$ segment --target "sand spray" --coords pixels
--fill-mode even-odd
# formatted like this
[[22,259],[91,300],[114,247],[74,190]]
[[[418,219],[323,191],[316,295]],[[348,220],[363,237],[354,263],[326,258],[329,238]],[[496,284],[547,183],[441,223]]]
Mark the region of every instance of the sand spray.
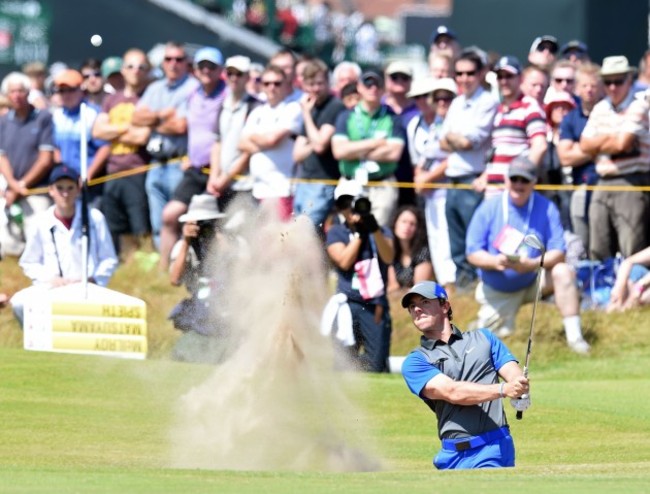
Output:
[[214,370],[207,380],[188,391],[178,403],[177,419],[172,431],[172,462],[174,467],[215,469],[264,470],[367,471],[380,469],[380,462],[369,453],[375,446],[364,429],[365,419],[363,412],[354,404],[355,395],[361,390],[360,376],[353,372],[334,369],[335,351],[332,340],[319,334],[320,317],[328,297],[327,270],[323,246],[307,217],[299,217],[288,222],[278,221],[271,204],[259,209],[243,211],[241,202],[229,208],[229,218],[238,218],[226,249],[216,249],[214,268],[226,281],[218,295],[220,308],[226,315],[228,329],[221,340],[228,356]]

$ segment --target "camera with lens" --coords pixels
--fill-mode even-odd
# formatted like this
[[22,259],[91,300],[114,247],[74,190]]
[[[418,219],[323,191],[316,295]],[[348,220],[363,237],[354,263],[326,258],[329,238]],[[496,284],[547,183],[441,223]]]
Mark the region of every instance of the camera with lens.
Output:
[[371,203],[369,199],[365,197],[359,197],[352,201],[352,208],[355,213],[361,216],[365,216],[371,214]]

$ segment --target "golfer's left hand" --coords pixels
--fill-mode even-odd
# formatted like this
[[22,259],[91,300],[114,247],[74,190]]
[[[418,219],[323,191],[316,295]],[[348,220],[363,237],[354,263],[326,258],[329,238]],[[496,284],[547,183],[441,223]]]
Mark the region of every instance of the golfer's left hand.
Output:
[[532,403],[529,393],[520,398],[516,398],[511,399],[511,404],[516,411],[522,412],[526,411],[530,407]]

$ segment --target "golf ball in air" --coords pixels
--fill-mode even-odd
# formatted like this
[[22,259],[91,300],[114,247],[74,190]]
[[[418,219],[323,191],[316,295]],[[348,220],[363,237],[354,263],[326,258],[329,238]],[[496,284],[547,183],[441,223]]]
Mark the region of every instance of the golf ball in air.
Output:
[[96,34],[92,36],[91,35],[90,41],[93,46],[97,47],[101,45],[103,40],[101,36],[97,34]]

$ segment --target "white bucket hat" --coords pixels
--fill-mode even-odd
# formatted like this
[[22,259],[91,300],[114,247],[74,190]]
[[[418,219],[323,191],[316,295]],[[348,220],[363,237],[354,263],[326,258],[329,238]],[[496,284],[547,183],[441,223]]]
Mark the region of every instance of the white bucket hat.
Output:
[[179,217],[179,222],[196,221],[203,221],[216,219],[225,217],[227,215],[219,210],[216,197],[209,194],[199,194],[192,197],[187,213],[184,214]]

